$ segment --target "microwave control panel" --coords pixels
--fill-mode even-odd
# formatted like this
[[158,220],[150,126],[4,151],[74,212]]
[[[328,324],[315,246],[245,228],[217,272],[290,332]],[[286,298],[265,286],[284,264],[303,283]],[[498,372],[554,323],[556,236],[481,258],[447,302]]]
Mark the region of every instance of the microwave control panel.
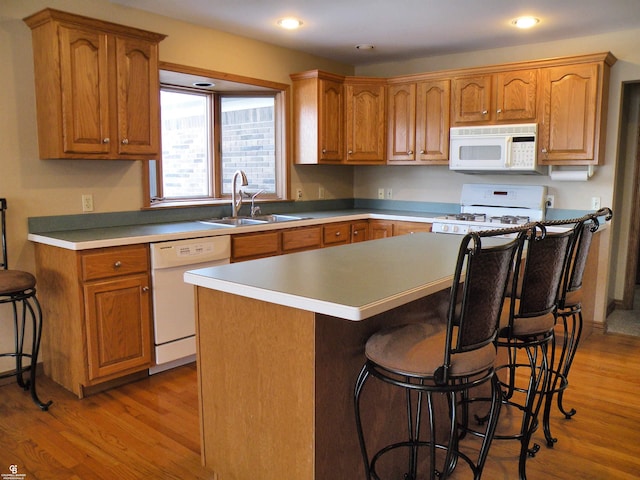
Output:
[[528,167],[536,164],[536,144],[534,136],[522,136],[520,137],[513,137],[511,147],[511,159],[512,167]]

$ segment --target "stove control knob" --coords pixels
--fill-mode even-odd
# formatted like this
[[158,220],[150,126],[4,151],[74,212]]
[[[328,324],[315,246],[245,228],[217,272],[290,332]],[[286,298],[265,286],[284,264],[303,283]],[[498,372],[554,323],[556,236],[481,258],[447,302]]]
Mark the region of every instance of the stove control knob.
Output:
[[448,231],[448,225],[442,225],[441,230],[442,228],[443,233],[444,232]]
[[458,232],[459,228],[457,225],[453,225],[452,227],[452,231],[454,232]]

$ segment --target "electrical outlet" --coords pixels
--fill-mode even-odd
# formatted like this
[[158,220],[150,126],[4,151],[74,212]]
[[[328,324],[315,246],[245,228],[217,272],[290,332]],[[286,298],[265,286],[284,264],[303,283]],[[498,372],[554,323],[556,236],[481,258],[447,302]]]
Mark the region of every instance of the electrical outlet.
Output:
[[601,198],[595,196],[591,198],[591,209],[594,210],[599,210],[601,207]]
[[384,199],[385,197],[385,193],[384,188],[378,188],[378,199]]
[[318,198],[320,199],[324,199],[325,195],[325,191],[323,187],[319,187],[318,192]]
[[555,201],[554,195],[547,195],[546,198],[546,208],[554,208],[554,199]]
[[297,188],[299,189],[296,189],[296,198],[297,200],[301,200],[303,197],[302,189],[301,188]]
[[386,199],[390,199],[389,200],[393,198],[392,189],[390,188],[389,187],[386,191]]
[[83,194],[82,197],[82,211],[85,212],[92,212],[94,209],[93,202],[93,198],[92,194]]

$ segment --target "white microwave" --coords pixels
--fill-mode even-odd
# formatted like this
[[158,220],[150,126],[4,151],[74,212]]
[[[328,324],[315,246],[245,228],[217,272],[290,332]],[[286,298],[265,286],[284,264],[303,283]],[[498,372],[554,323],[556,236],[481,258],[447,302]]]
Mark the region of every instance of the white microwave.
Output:
[[451,170],[467,173],[488,173],[541,174],[546,173],[546,167],[537,165],[537,124],[523,124],[459,127],[451,127],[450,132],[450,159],[449,166]]

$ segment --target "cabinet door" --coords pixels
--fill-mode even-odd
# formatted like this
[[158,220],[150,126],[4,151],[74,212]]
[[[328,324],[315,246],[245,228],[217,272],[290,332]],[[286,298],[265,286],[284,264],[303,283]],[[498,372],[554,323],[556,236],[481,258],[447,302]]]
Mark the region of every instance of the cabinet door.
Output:
[[390,221],[378,220],[369,220],[369,231],[368,238],[372,240],[386,238],[393,236],[393,227],[394,223]]
[[110,124],[107,34],[59,26],[60,54],[60,65],[62,97],[62,148],[65,153],[96,154],[110,152]]
[[417,83],[416,132],[417,161],[433,164],[448,164],[449,152],[450,106],[450,80],[437,80]]
[[151,314],[149,287],[150,283],[148,274],[138,274],[85,284],[84,289],[89,380],[93,380],[103,377],[113,376],[146,368],[151,365]]
[[489,122],[492,118],[490,110],[492,78],[489,74],[484,76],[458,77],[453,79],[452,90],[452,119],[454,124],[463,123],[478,123]]
[[369,85],[355,84],[346,86],[346,127],[347,163],[380,164],[385,163],[385,134],[386,130],[385,117],[385,85],[375,84]]
[[537,82],[538,70],[524,70],[522,71],[513,71],[495,74],[496,84],[495,120],[499,121],[527,121],[536,122],[536,114]]
[[594,157],[596,125],[596,109],[598,98],[598,64],[583,64],[541,69],[541,79],[543,87],[542,112],[542,121],[539,126],[539,149],[538,162],[544,164],[598,163]]
[[368,239],[368,221],[360,221],[351,223],[351,242],[355,243],[369,240]]
[[416,157],[415,153],[416,133],[416,84],[390,85],[387,90],[387,159],[388,163],[407,162],[414,163]]
[[318,157],[321,161],[333,163],[342,161],[345,155],[344,140],[344,96],[342,83],[322,79],[320,81],[319,106],[319,146],[320,150]]
[[143,40],[123,37],[116,37],[117,81],[118,154],[137,154],[154,155],[159,152],[159,85],[157,45]]

